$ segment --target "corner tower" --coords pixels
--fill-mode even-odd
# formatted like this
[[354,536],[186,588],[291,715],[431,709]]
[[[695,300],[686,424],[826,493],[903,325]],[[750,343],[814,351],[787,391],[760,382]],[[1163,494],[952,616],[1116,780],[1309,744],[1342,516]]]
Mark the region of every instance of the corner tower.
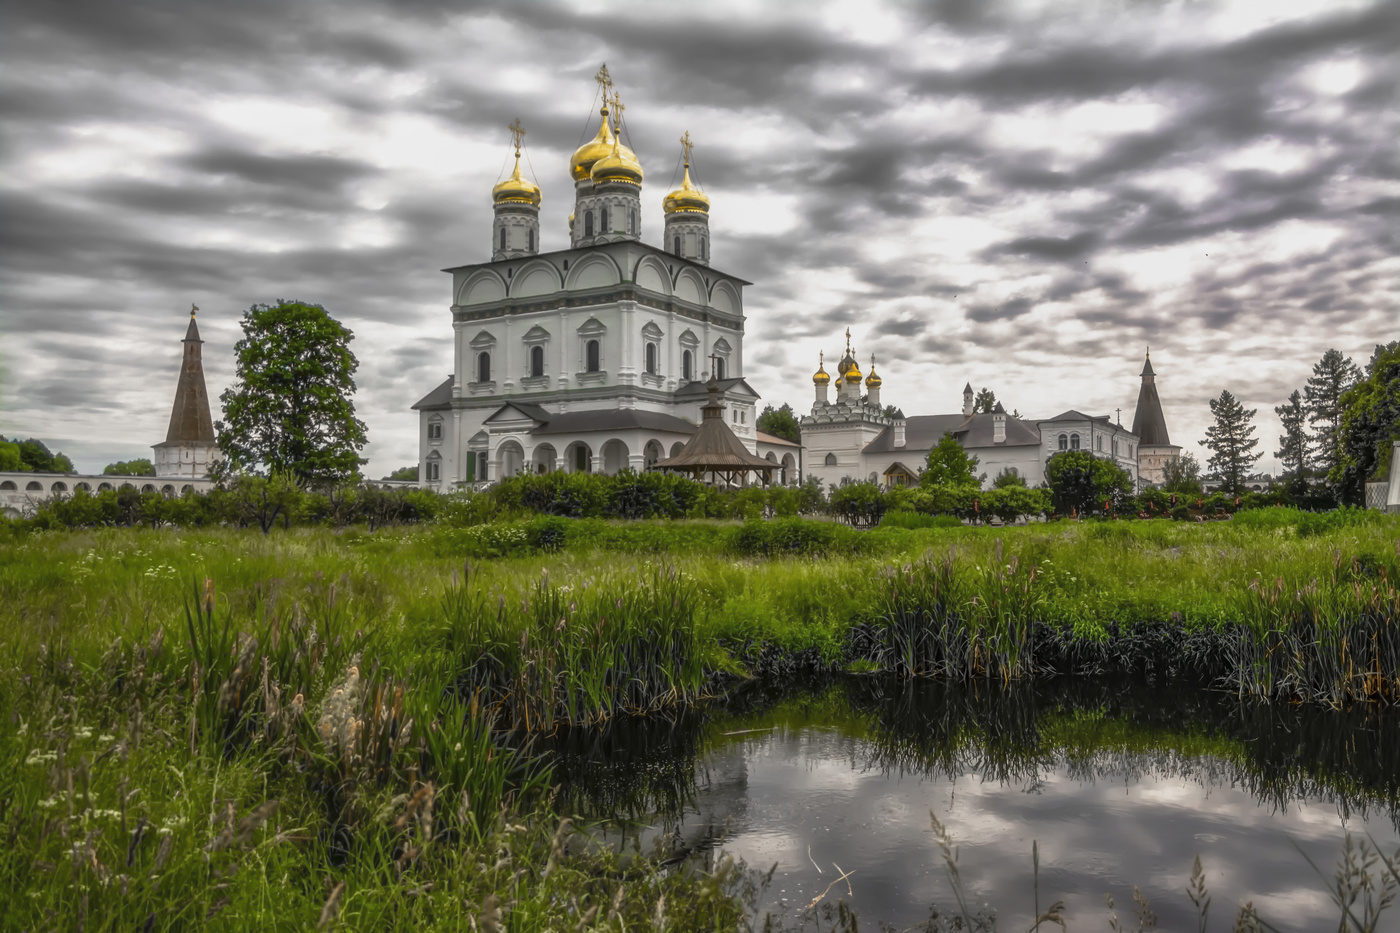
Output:
[[153,445],[155,470],[158,476],[205,478],[222,456],[217,446],[209,406],[207,391],[202,369],[202,345],[195,319],[198,308],[192,305],[189,324],[183,342],[183,358],[173,407],[165,442]]
[[515,148],[515,164],[513,173],[492,188],[494,215],[492,238],[492,260],[497,261],[538,253],[539,227],[538,219],[541,194],[540,187],[522,178],[520,163],[525,131],[518,117],[510,127]]
[[1150,363],[1150,348],[1146,355],[1141,377],[1141,385],[1131,432],[1138,436],[1138,470],[1141,481],[1161,485],[1165,480],[1164,469],[1168,462],[1175,460],[1180,454],[1181,446],[1171,445],[1155,381],[1155,371]]
[[681,139],[684,162],[684,174],[681,186],[667,195],[663,200],[665,219],[663,241],[663,249],[681,257],[708,266],[709,256],[709,238],[708,215],[710,201],[703,191],[693,184],[690,173],[693,144],[687,131]]

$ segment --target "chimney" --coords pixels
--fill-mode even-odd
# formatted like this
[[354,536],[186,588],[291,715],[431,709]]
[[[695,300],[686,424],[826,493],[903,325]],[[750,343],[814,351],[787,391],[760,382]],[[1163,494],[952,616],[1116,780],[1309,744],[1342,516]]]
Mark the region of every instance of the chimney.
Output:
[[969,417],[973,414],[974,398],[974,392],[969,382],[963,390],[963,417]]
[[897,448],[903,448],[906,443],[906,420],[901,413],[893,422],[893,445]]
[[1005,443],[1006,439],[1006,414],[1004,408],[999,401],[993,410],[993,442],[997,444]]

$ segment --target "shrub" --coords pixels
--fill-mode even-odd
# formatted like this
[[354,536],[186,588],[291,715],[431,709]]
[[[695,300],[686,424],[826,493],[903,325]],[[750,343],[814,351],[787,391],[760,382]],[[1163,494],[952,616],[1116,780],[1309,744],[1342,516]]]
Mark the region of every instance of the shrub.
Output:
[[963,528],[963,522],[955,516],[949,515],[931,515],[910,511],[889,511],[884,516],[881,522],[881,528],[921,529],[926,528]]
[[829,512],[851,525],[870,527],[878,524],[889,507],[891,499],[890,495],[874,483],[867,482],[845,483],[835,490],[830,499]]

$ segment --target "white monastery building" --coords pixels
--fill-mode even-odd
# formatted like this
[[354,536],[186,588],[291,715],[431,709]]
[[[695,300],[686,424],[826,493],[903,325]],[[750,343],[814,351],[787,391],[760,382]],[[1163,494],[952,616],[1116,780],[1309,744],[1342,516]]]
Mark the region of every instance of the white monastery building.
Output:
[[710,267],[709,199],[691,180],[689,134],[682,139],[685,168],[682,184],[664,198],[662,248],[643,242],[640,194],[644,173],[636,154],[622,143],[621,106],[605,67],[596,76],[604,97],[597,134],[570,157],[575,209],[569,220],[570,248],[540,253],[540,187],[521,176],[520,159],[524,131],[515,123],[516,169],[492,190],[494,209],[490,261],[451,267],[454,372],[412,407],[419,412],[420,484],[443,492],[528,471],[639,472],[680,452],[696,432],[708,399],[706,382],[713,375],[727,404],[722,417],[747,451],[774,463],[774,482],[798,483],[800,446],[755,430],[757,394],[744,379],[743,288],[751,283]]

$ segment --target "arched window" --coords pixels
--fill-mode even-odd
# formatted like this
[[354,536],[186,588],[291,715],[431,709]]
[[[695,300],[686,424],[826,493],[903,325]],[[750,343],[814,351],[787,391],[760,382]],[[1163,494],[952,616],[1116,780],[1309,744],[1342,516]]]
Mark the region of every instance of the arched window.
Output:
[[542,377],[544,374],[544,350],[542,346],[533,346],[530,352],[530,375],[533,377]]
[[629,233],[636,234],[636,211],[634,209],[629,211]]
[[478,382],[489,382],[491,378],[491,360],[489,352],[481,352],[478,356]]
[[610,232],[609,223],[609,216],[607,207],[600,208],[600,234],[606,234]]
[[657,372],[657,344],[648,342],[645,349],[645,371],[649,374],[655,375]]
[[584,235],[591,238],[594,234],[594,221],[592,211],[585,212],[584,225]]
[[1070,450],[1080,450],[1080,436],[1076,433],[1072,433],[1070,436]]
[[437,482],[440,480],[441,468],[441,462],[440,455],[435,451],[429,454],[425,464],[426,468],[426,481],[431,482]]
[[681,239],[678,235],[673,238],[673,250],[674,254],[679,255],[681,254]]
[[503,250],[506,249],[507,239],[507,233],[506,228],[502,226],[499,232],[499,249]]
[[529,252],[534,252],[535,248],[535,230],[530,229],[527,236],[528,248]]
[[722,357],[717,357],[715,361],[715,379],[722,380],[726,378],[726,360]]
[[692,352],[688,349],[683,352],[682,365],[682,375],[684,380],[688,382],[693,380],[693,359]]
[[595,339],[587,340],[585,351],[585,370],[590,373],[599,372],[601,368],[600,355],[600,348],[599,341]]
[[443,434],[443,423],[440,417],[435,417],[427,423],[427,438],[431,441],[441,441]]
[[837,456],[833,453],[828,453],[825,458],[824,462],[826,466],[837,466]]
[[1068,449],[1068,437],[1065,433],[1058,436],[1058,449],[1063,451]]

